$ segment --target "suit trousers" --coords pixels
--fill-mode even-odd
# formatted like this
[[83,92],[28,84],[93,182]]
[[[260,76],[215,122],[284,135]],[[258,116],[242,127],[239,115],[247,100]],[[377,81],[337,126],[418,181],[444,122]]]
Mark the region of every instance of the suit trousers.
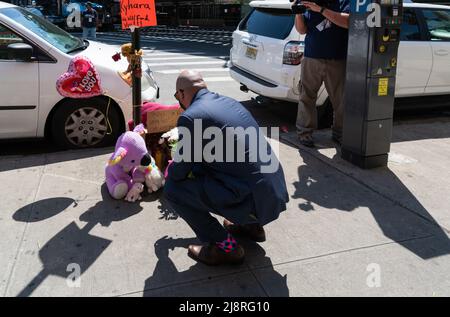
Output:
[[[204,190],[201,178],[193,179],[188,179],[180,181],[174,181],[168,178],[164,188],[164,197],[172,208],[191,228],[201,242],[221,242],[227,238],[228,233],[215,217],[211,213],[216,214],[236,223],[233,218],[239,219],[238,215],[227,214],[228,216],[220,212],[211,200],[206,194]],[[253,214],[253,204],[245,204],[244,207],[248,205],[248,212],[242,212],[243,206],[239,206],[240,213],[245,216],[245,220],[239,220],[240,224],[249,223],[256,223],[257,221]]]

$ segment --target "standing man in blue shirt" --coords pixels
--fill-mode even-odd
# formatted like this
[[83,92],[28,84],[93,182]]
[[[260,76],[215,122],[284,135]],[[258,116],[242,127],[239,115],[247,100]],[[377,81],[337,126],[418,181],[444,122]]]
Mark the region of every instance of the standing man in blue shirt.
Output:
[[317,127],[317,117],[316,106],[317,94],[323,82],[324,83],[334,111],[332,139],[340,145],[342,136],[343,114],[343,98],[345,79],[348,34],[349,12],[349,0],[328,0],[326,6],[321,6],[313,2],[304,1],[300,2],[308,9],[304,14],[297,14],[295,20],[295,27],[300,34],[306,34],[304,58],[301,63],[300,98],[296,125],[300,144],[310,147],[314,147],[312,133]]
[[96,39],[96,35],[97,19],[98,16],[96,11],[93,9],[92,4],[91,2],[87,2],[86,5],[86,9],[87,10],[82,13],[82,17],[83,39]]

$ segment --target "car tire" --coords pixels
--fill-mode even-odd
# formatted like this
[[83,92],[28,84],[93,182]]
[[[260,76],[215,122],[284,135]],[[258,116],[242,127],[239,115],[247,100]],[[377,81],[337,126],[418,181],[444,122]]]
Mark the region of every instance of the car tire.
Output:
[[95,97],[87,99],[70,99],[59,105],[53,116],[51,124],[51,133],[54,143],[61,148],[70,149],[98,147],[102,147],[114,144],[118,137],[124,130],[120,114],[114,105],[112,100],[107,100],[109,98]]

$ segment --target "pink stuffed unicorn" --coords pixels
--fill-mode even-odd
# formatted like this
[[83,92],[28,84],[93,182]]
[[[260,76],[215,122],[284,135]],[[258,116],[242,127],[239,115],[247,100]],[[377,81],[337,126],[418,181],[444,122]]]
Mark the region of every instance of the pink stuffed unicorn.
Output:
[[106,182],[110,195],[116,199],[124,199],[131,202],[141,199],[140,192],[141,194],[144,188],[143,184],[146,180],[145,173],[145,169],[152,164],[152,158],[148,152],[142,134],[145,130],[143,125],[139,124],[133,131],[127,131],[120,136],[117,141],[114,152],[110,158],[105,170]]

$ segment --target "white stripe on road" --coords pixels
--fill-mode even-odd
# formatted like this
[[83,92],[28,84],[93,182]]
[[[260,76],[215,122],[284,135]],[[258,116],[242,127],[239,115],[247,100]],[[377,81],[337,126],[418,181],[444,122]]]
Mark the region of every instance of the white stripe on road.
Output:
[[[167,40],[176,42],[181,43],[179,42],[184,42],[188,41],[193,42],[199,42],[199,40],[197,39],[179,38],[168,37],[164,36],[164,37],[157,36],[154,36],[150,37],[146,37],[154,40]],[[213,41],[211,40],[209,40],[205,42],[203,40],[203,43],[213,43]],[[144,37],[145,41],[149,41],[150,40],[146,40]],[[222,43],[221,41],[220,43]]]
[[[201,72],[228,72],[229,70],[229,68],[203,68],[201,69],[195,69],[196,71]],[[167,74],[177,74],[181,72],[183,70],[181,69],[171,69],[169,70],[155,70],[154,72],[158,73]]]
[[205,77],[203,78],[206,83],[211,82],[219,82],[230,81],[234,81],[234,79],[230,77]]
[[[101,35],[97,34],[97,38],[110,40],[119,41],[125,41],[126,44],[126,41],[131,42],[131,37],[126,38],[119,36],[115,36],[110,34],[106,35]],[[145,40],[145,42],[149,42],[151,40]],[[151,41],[155,42],[154,40]]]
[[164,54],[167,56],[165,57],[163,57],[151,58],[156,55],[144,55],[144,60],[148,61],[165,60],[188,60],[199,59],[216,58],[220,58],[224,59],[228,57],[226,56],[186,56],[186,54],[185,54],[178,56],[168,56],[168,54]]
[[177,62],[159,63],[151,63],[147,65],[152,66],[154,67],[157,66],[172,66],[191,65],[206,65],[221,64],[225,64],[228,62],[223,60],[221,61],[212,61],[194,62]]
[[[203,55],[206,53],[204,52],[187,52],[189,51],[184,52],[176,49],[160,50],[149,50],[143,49],[144,53],[144,58],[148,57],[159,56],[181,56],[186,54],[199,55]],[[154,52],[159,52],[157,53],[152,53]],[[168,53],[163,53],[166,52]]]

